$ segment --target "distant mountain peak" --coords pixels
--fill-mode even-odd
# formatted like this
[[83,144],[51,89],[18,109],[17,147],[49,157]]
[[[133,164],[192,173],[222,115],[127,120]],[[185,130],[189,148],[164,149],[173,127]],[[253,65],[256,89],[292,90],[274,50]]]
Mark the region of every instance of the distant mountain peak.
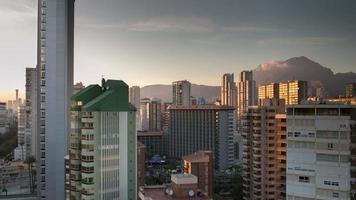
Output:
[[331,96],[336,96],[344,93],[344,87],[347,82],[355,82],[356,78],[356,74],[351,72],[352,73],[339,73],[335,74],[332,70],[304,56],[290,58],[284,61],[272,61],[258,65],[258,66],[254,71],[254,78],[257,83],[262,83],[277,82],[297,79],[302,80],[309,81],[313,87],[313,83],[318,83],[318,87],[322,86],[328,91]]

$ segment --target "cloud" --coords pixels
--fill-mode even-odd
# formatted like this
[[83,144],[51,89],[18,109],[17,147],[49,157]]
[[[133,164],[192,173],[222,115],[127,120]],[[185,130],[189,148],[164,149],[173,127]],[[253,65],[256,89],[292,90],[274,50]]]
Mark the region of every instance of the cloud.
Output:
[[278,31],[278,29],[262,27],[252,26],[232,26],[228,27],[223,27],[224,31],[237,32],[249,32],[258,33],[269,32],[273,32]]
[[334,44],[342,42],[343,42],[347,39],[342,38],[330,37],[321,36],[311,37],[305,36],[307,37],[289,37],[277,38],[263,39],[258,41],[259,44],[263,44],[268,45],[273,44],[292,45],[317,45]]
[[156,18],[147,20],[143,20],[134,22],[120,23],[89,23],[82,21],[84,20],[79,20],[79,26],[87,28],[98,29],[120,29],[128,31],[141,32],[192,32],[196,33],[207,32],[212,32],[214,29],[214,25],[210,20],[202,18],[185,18],[181,17],[179,18]]
[[286,63],[283,61],[275,60],[274,60],[258,65],[260,66],[262,71],[267,71],[271,69],[280,68],[280,69],[288,67],[287,63]]
[[155,18],[157,19],[153,19],[146,21],[139,22],[129,25],[128,29],[132,31],[147,32],[212,32],[214,28],[214,27],[211,21],[207,19],[201,18]]
[[37,13],[36,12],[36,1],[32,0],[12,0],[10,1],[0,1],[0,23],[9,23],[9,21],[14,22],[26,22],[31,20],[36,17]]

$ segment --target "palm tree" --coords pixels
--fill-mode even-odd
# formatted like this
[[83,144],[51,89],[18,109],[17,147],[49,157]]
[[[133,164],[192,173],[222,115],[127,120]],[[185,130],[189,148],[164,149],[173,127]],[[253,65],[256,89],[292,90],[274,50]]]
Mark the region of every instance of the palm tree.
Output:
[[33,171],[32,166],[35,161],[35,158],[33,156],[29,156],[26,160],[26,162],[28,165],[29,174],[30,190],[32,194],[34,191],[34,182]]

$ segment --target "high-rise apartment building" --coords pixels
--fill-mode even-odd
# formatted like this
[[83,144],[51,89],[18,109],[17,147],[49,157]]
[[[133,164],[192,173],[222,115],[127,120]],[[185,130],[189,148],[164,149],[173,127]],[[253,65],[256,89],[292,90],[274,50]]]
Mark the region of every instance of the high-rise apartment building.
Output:
[[201,150],[209,150],[213,151],[215,164],[214,167],[219,170],[224,170],[232,166],[234,159],[234,146],[233,142],[234,126],[234,107],[228,106],[203,105],[185,106],[173,105],[168,108],[170,113],[168,133],[167,134],[167,148],[169,157],[180,159],[183,155],[188,155]]
[[25,105],[20,105],[18,108],[17,116],[18,122],[18,147],[21,152],[21,160],[26,160],[27,156],[27,153],[30,149],[30,143],[29,145],[27,140],[26,142],[26,115],[27,109]]
[[287,192],[287,199],[292,200],[303,199],[307,200],[316,199],[320,200],[333,199],[356,199],[356,150],[355,146],[356,142],[356,107],[348,105],[333,105],[322,104],[318,105],[292,105],[287,108]]
[[353,98],[351,97],[356,97],[356,83],[350,83],[346,84],[346,97],[349,97]]
[[140,117],[141,125],[140,130],[145,131],[160,131],[162,127],[161,126],[161,100],[153,98],[154,99],[145,98],[140,100]]
[[234,75],[233,73],[231,74],[224,74],[222,79],[221,90],[221,105],[225,105],[232,106],[236,108],[237,108],[237,89],[236,84],[234,81]]
[[267,84],[260,84],[258,87],[258,100],[261,101],[264,99],[280,98],[279,97],[279,84],[277,83],[271,83]]
[[184,173],[191,174],[195,175],[198,179],[198,188],[202,193],[203,195],[209,199],[214,197],[213,196],[214,174],[214,166],[213,168],[214,163],[213,156],[213,152],[211,151],[200,151],[189,155],[183,156],[182,160]]
[[242,71],[240,74],[239,79],[237,85],[237,119],[239,120],[241,115],[246,111],[248,106],[250,106],[255,105],[257,100],[256,97],[256,83],[253,79],[253,72],[251,71]]
[[191,103],[191,84],[190,82],[186,80],[181,80],[183,81],[177,81],[172,83],[173,104],[174,105],[190,105]]
[[38,196],[42,199],[49,199],[53,200],[65,198],[64,194],[65,178],[64,158],[67,154],[68,136],[70,129],[69,123],[70,119],[69,113],[71,104],[70,98],[73,90],[73,62],[74,40],[74,0],[38,0],[38,31],[37,70],[38,91],[37,106],[37,149],[37,180]]
[[96,85],[91,85],[76,94],[72,96],[73,104],[71,118],[72,129],[70,139],[70,165],[71,187],[70,196],[72,200],[85,199],[92,199],[103,200],[110,199],[137,200],[137,172],[136,168],[137,152],[135,121],[136,117],[135,108],[129,101],[128,87],[123,81],[113,80],[103,81],[102,86]]
[[264,99],[259,106],[250,106],[242,116],[243,149],[243,198],[247,200],[260,199],[270,200],[279,199],[285,199],[286,165],[286,115],[284,114],[285,106],[284,100],[274,99]]
[[30,154],[34,157],[36,158],[37,144],[36,124],[35,124],[37,117],[37,73],[36,68],[26,68],[26,86],[25,84],[26,89],[25,94],[26,92],[26,98],[25,103],[27,111],[26,114],[26,132],[29,132],[31,138],[30,147]]
[[0,135],[6,133],[8,129],[8,121],[7,110],[6,103],[2,102],[0,102]]
[[283,82],[279,83],[279,99],[285,99],[286,103],[286,105],[290,105],[299,104],[303,101],[307,100],[308,95],[307,97],[308,90],[307,81],[293,80],[291,81]]
[[138,86],[131,86],[129,92],[129,102],[136,107],[137,111],[136,112],[136,129],[139,130],[141,129],[140,118],[140,87]]

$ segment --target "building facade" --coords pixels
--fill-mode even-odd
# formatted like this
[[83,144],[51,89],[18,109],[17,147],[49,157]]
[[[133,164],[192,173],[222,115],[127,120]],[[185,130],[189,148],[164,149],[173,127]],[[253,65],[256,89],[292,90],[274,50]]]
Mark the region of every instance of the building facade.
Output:
[[195,153],[188,155],[182,157],[183,167],[184,173],[191,174],[195,175],[198,179],[198,188],[204,196],[208,198],[208,199],[213,198],[214,175],[214,169],[213,152],[211,151],[200,151]]
[[8,126],[8,114],[7,110],[6,103],[2,102],[0,102],[0,134],[2,134],[6,133],[9,127]]
[[136,107],[137,111],[136,112],[136,130],[140,130],[141,126],[140,119],[140,87],[138,86],[131,86],[129,92],[129,102]]
[[234,126],[234,108],[230,106],[201,105],[189,106],[175,106],[173,105],[168,108],[170,113],[169,126],[167,136],[167,149],[169,157],[180,159],[183,155],[188,155],[201,150],[210,150],[214,152],[214,167],[218,170],[224,170],[232,166],[234,159],[234,146],[233,142]]
[[355,97],[356,97],[356,83],[349,83],[347,84],[346,85],[346,94],[345,92],[346,97],[350,98]]
[[26,112],[26,131],[29,132],[31,140],[30,145],[30,155],[36,158],[37,144],[36,122],[37,116],[37,72],[36,68],[26,68],[26,86],[25,84],[26,90],[26,98],[25,103],[27,111]]
[[258,87],[258,100],[261,101],[264,99],[280,98],[279,97],[279,84],[277,83],[271,83],[267,84],[260,84]]
[[140,117],[141,125],[140,130],[145,131],[160,131],[162,127],[161,126],[161,100],[153,98],[154,99],[145,98],[141,99],[140,106]]
[[237,89],[236,84],[234,81],[234,75],[233,73],[231,74],[224,74],[222,79],[221,90],[221,105],[225,105],[232,106],[236,108],[237,108]]
[[237,119],[239,120],[241,115],[246,111],[248,106],[252,106],[256,104],[257,99],[256,98],[256,83],[253,79],[253,72],[251,71],[242,71],[240,74],[239,79],[237,85]]
[[247,200],[264,199],[268,200],[281,199],[285,199],[286,165],[286,117],[284,113],[285,107],[284,100],[272,99],[264,99],[261,105],[248,107],[242,118],[243,130],[242,128],[243,140],[243,198]]
[[303,101],[307,100],[308,94],[308,86],[306,81],[294,80],[290,81],[284,82],[279,83],[279,99],[285,99],[286,105],[292,105],[299,104]]
[[70,140],[70,167],[71,185],[70,198],[74,200],[81,199],[90,200],[105,200],[114,199],[137,200],[137,152],[135,122],[136,117],[135,112],[135,107],[129,103],[128,87],[123,81],[111,80],[103,81],[102,88],[98,85],[91,85],[76,94],[72,96],[73,103],[71,119],[72,130]]
[[345,105],[333,105],[321,104],[319,105],[297,105],[289,106],[287,110],[287,141],[288,145],[287,152],[287,199],[291,200],[302,199],[308,200],[311,199],[329,200],[334,199],[356,199],[355,193],[356,179],[356,150],[355,152],[356,132],[355,122],[356,118],[356,107]]
[[74,0],[64,0],[60,1],[54,0],[38,0],[38,35],[37,62],[37,94],[37,118],[36,122],[37,134],[37,178],[38,182],[37,186],[39,199],[64,199],[65,189],[65,181],[64,156],[67,155],[68,135],[70,131],[69,120],[70,122],[70,98],[73,88],[73,69],[74,35]]
[[190,82],[186,80],[181,80],[183,81],[177,81],[172,83],[172,89],[173,99],[172,101],[173,105],[190,105],[191,103],[191,84]]
[[[159,155],[163,155],[164,153],[164,147],[163,149],[164,143],[163,136],[163,132],[159,131],[155,132],[149,131],[137,131],[137,140],[142,143],[145,147],[146,154],[149,156]],[[147,158],[150,159],[151,157]]]

